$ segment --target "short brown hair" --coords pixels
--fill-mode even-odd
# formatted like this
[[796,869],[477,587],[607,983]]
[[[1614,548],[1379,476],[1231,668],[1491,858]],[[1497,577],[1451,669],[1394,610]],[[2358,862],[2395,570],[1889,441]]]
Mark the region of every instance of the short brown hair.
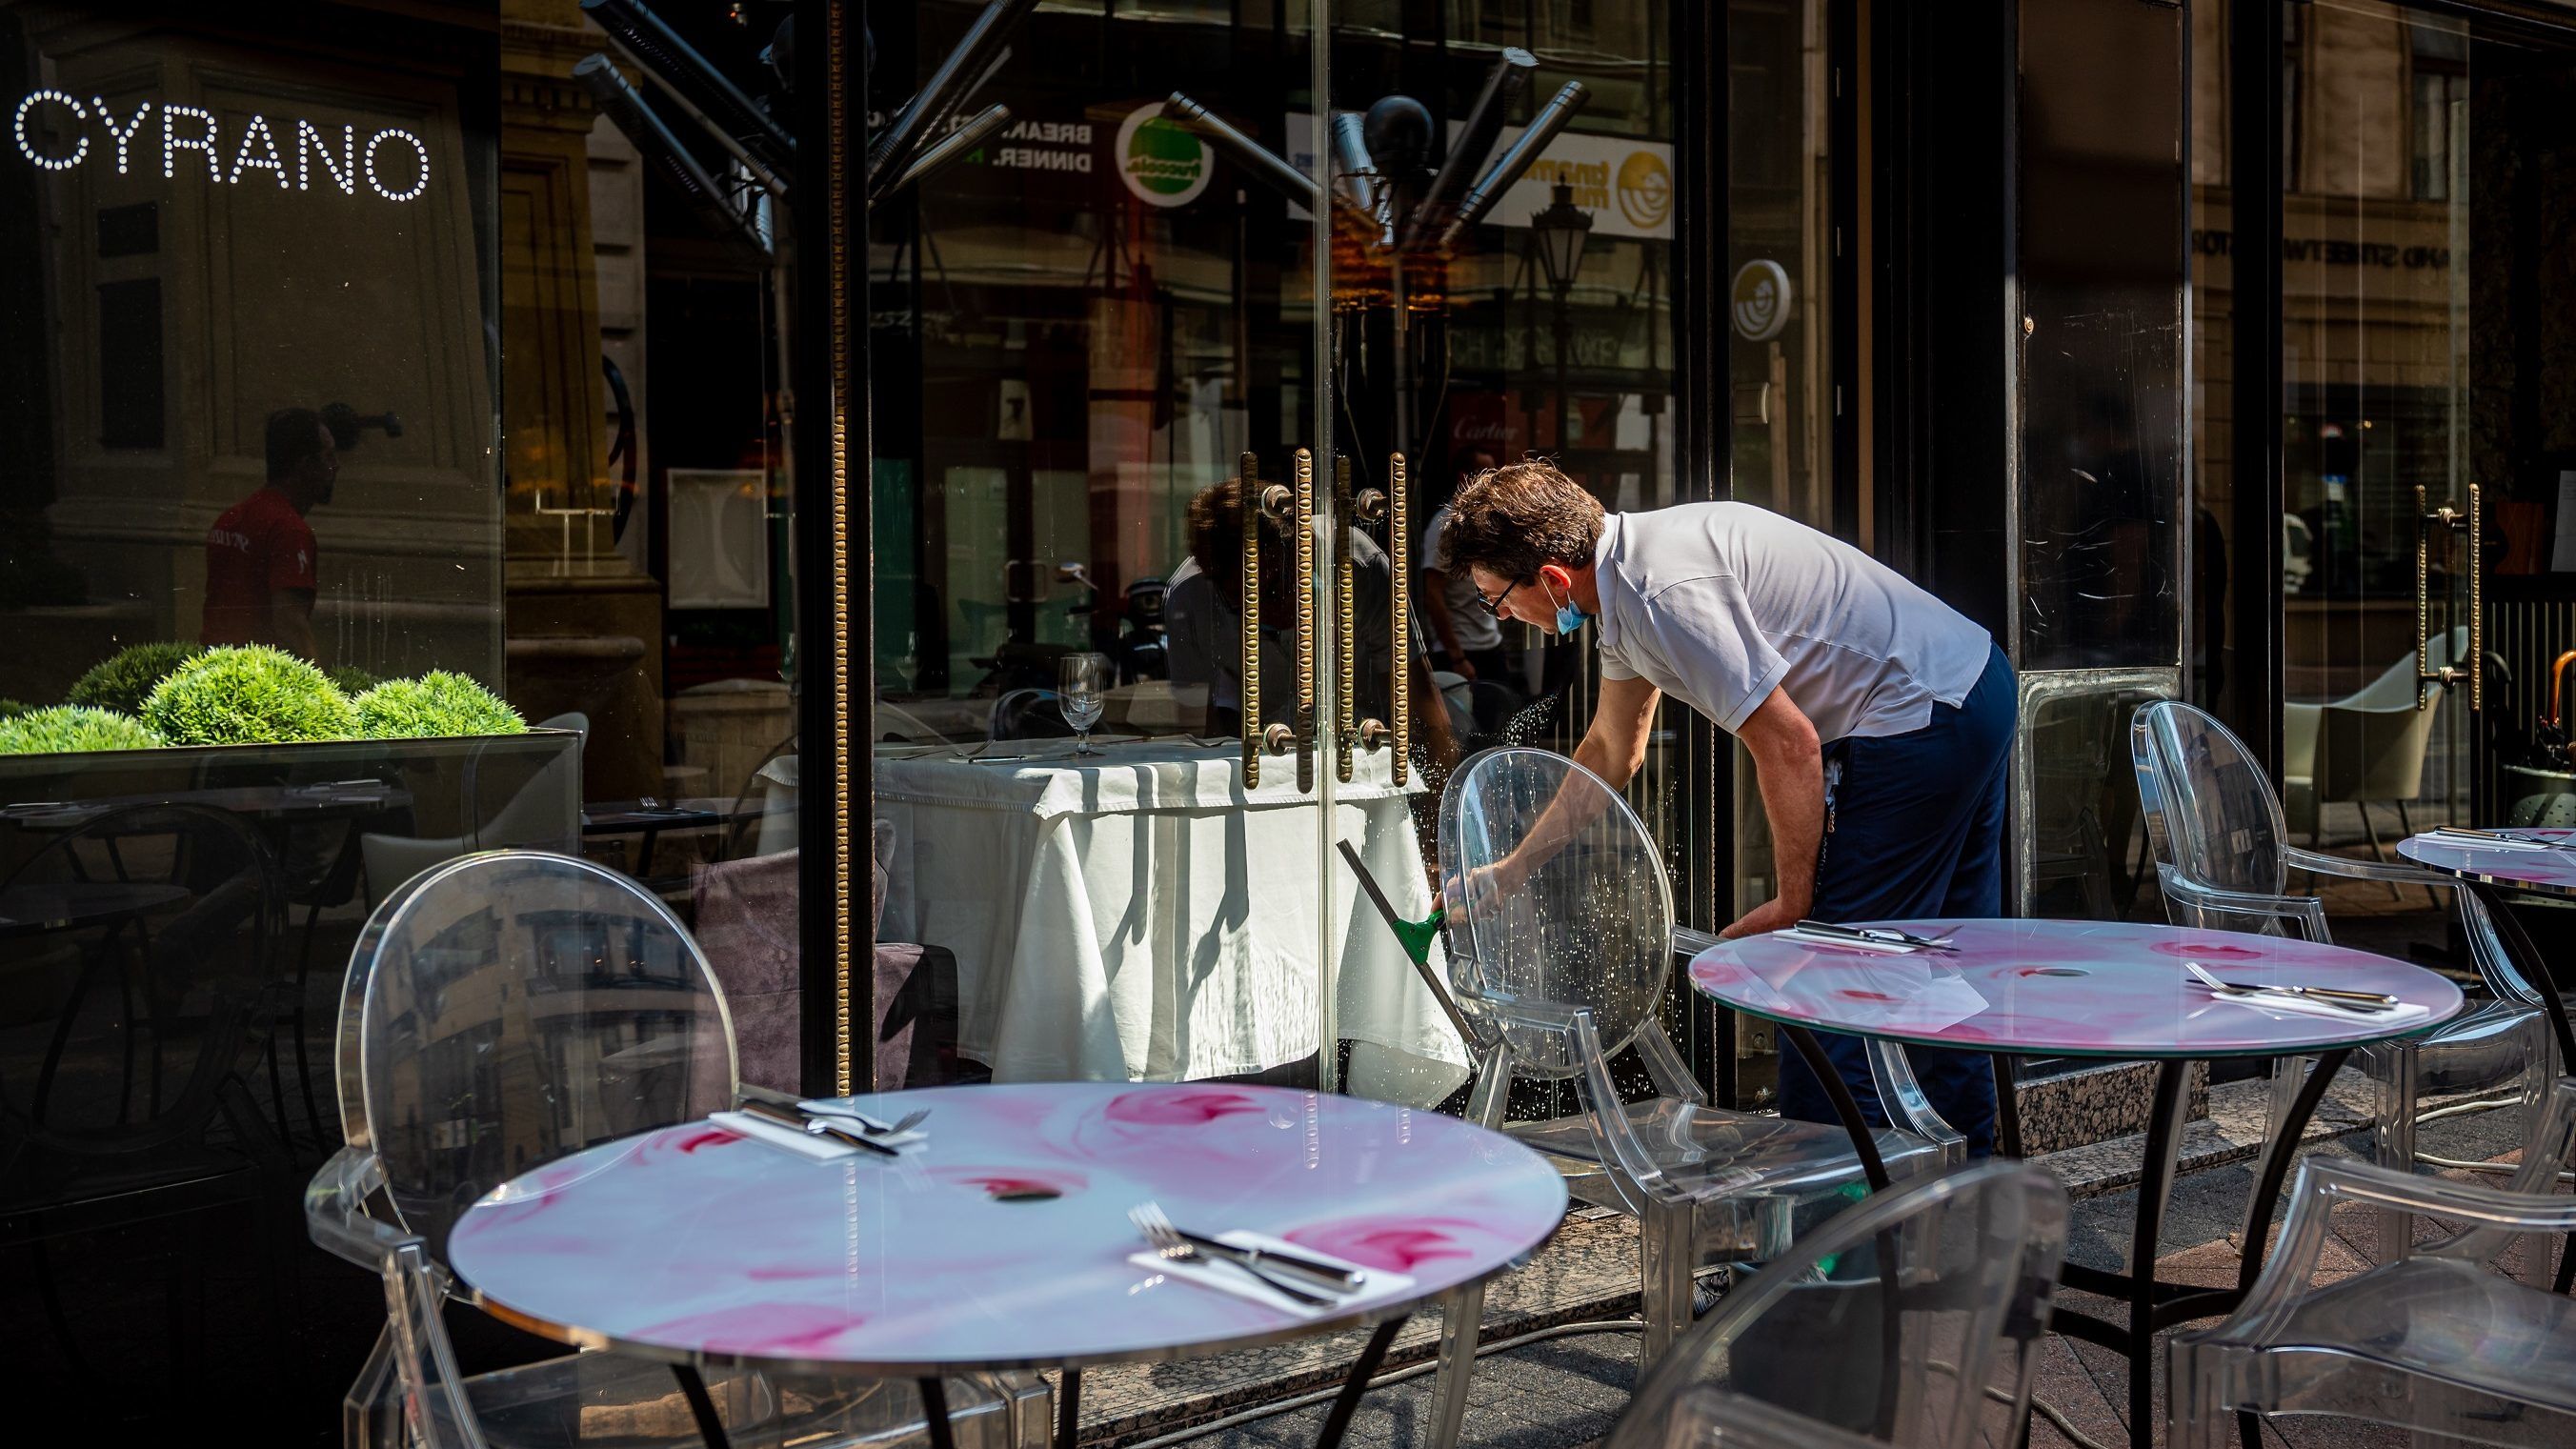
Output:
[[1447,568],[1452,574],[1472,566],[1517,583],[1529,580],[1547,563],[1578,569],[1591,565],[1602,531],[1604,511],[1598,499],[1551,463],[1532,460],[1488,470],[1462,486],[1451,505],[1451,516],[1443,537]]

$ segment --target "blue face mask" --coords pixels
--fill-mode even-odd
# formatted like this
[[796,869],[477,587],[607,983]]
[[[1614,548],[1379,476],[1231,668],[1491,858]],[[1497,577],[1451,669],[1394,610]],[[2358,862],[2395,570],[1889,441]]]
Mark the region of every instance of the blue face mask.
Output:
[[[1561,635],[1571,635],[1581,629],[1589,617],[1585,612],[1575,605],[1570,596],[1558,603],[1556,615],[1557,632]],[[1556,597],[1556,592],[1551,584],[1549,591],[1552,599]]]

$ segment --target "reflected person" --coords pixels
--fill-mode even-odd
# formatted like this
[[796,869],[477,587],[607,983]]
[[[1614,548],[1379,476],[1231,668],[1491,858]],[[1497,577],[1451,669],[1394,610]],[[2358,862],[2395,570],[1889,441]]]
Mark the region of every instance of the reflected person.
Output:
[[[1634,514],[1606,513],[1596,498],[1552,465],[1538,460],[1495,470],[1460,491],[1447,535],[1451,563],[1470,570],[1482,599],[1498,612],[1556,636],[1596,623],[1601,680],[1595,714],[1574,758],[1618,790],[1642,767],[1659,698],[1667,692],[1739,739],[1753,756],[1777,859],[1776,895],[1723,930],[1731,938],[1791,926],[1807,915],[1842,921],[2000,916],[2004,806],[2017,696],[2013,668],[1985,630],[1907,579],[1844,541],[1746,503],[1699,503]],[[1986,1055],[1915,1047],[1909,1054],[1927,1096],[1979,1155],[1991,1152],[1996,1098]],[[1586,823],[1565,795],[1545,809],[1513,853],[1460,886],[1469,906],[1490,890],[1507,896]],[[1828,1096],[1801,1058],[1783,1054],[1782,1113],[1809,1121],[1836,1121]],[[1825,1035],[1826,1050],[1865,1111],[1884,1126],[1862,1042]]]
[[[1187,508],[1191,555],[1170,576],[1165,606],[1171,683],[1208,689],[1205,733],[1219,736],[1240,733],[1241,563],[1240,484],[1230,479],[1198,493]],[[1262,624],[1260,693],[1263,725],[1296,723],[1296,615],[1294,551],[1282,529],[1266,529],[1261,559]],[[1355,714],[1392,723],[1388,636],[1393,574],[1386,552],[1362,531],[1344,532],[1352,547],[1354,616],[1357,621]],[[1444,766],[1455,762],[1457,751],[1446,708],[1428,669],[1428,645],[1418,619],[1413,621],[1407,695],[1413,732],[1431,761]],[[1315,665],[1319,674],[1333,668],[1330,658],[1319,651]],[[1318,720],[1319,731],[1331,728],[1329,716]]]
[[318,659],[312,622],[318,586],[318,549],[306,515],[332,498],[338,465],[337,444],[317,411],[290,407],[270,414],[265,425],[266,483],[222,514],[206,536],[206,580],[200,642],[206,645],[269,645],[309,660]]

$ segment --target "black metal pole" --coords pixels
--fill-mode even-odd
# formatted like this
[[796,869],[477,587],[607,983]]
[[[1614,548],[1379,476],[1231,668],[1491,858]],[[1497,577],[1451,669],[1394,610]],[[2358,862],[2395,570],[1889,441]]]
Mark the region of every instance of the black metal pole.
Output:
[[2277,778],[2281,754],[2283,432],[2282,203],[2284,186],[2283,5],[2277,0],[2235,0],[2227,6],[2231,201],[2229,255],[2233,318],[2232,453],[2228,587],[2236,603],[2227,635],[2235,656],[2227,676],[2234,686],[2219,714]]

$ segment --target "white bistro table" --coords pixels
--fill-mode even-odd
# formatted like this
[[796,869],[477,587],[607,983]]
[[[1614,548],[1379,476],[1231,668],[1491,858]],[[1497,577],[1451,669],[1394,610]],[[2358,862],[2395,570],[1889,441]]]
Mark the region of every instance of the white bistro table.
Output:
[[[1326,932],[1338,955],[1334,1033],[1352,1042],[1344,1091],[1427,1107],[1466,1080],[1466,1051],[1403,952],[1326,854],[1318,796],[1297,791],[1293,761],[1277,760],[1247,794],[1235,745],[1170,738],[1108,743],[1077,759],[1071,741],[995,741],[971,757],[952,750],[881,749],[876,758],[874,814],[897,827],[880,938],[943,946],[958,961],[960,1050],[992,1068],[996,1081],[1192,1079],[1255,1072],[1306,1059],[1317,1051]],[[1350,841],[1401,910],[1430,913],[1427,873],[1407,804],[1421,777],[1398,790],[1383,751],[1360,755],[1350,784],[1338,784],[1331,837]]]

